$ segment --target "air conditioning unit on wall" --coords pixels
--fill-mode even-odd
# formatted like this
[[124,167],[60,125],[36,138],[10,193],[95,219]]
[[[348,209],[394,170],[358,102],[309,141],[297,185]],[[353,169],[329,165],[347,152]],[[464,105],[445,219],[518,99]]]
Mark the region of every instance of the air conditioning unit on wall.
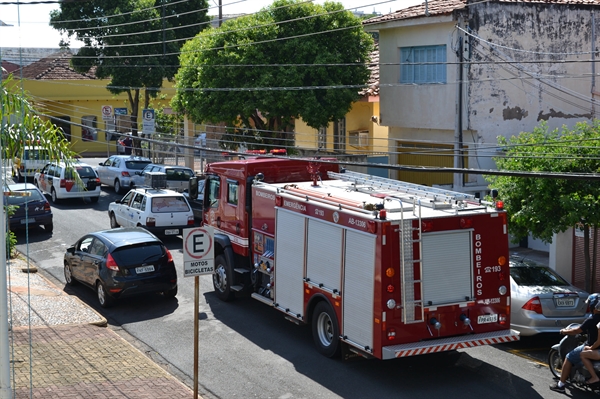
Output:
[[348,132],[349,136],[349,145],[355,147],[368,147],[369,143],[369,131],[367,130],[358,130],[354,131],[350,131]]

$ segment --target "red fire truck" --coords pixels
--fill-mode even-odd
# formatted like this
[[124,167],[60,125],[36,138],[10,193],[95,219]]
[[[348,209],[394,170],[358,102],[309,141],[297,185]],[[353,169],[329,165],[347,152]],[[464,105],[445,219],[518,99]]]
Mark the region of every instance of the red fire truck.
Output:
[[250,296],[282,312],[291,322],[310,324],[317,351],[329,357],[338,356],[343,348],[345,355],[389,359],[519,340],[518,332],[510,329],[510,284],[509,280],[507,216],[498,203],[484,203],[471,195],[343,170],[336,163],[258,157],[249,159],[211,163],[207,166],[204,194],[203,223],[215,227],[215,270],[213,281],[216,295],[226,302],[238,296]]

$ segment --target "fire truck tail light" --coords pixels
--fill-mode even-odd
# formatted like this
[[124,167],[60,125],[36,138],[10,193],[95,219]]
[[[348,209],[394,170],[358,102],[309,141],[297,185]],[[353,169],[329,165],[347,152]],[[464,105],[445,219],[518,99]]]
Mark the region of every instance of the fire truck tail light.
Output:
[[276,196],[276,203],[275,201],[276,206],[281,207],[283,203],[283,200],[281,196]]
[[503,285],[499,287],[499,294],[502,295],[506,295],[507,291],[507,287]]
[[540,299],[536,296],[531,299],[526,303],[522,306],[522,309],[530,311],[532,311],[539,314],[543,314],[542,307]]
[[503,325],[507,323],[507,316],[504,314],[499,314],[499,324]]
[[471,228],[473,223],[472,219],[468,218],[461,218],[460,221],[460,227],[463,228]]
[[377,225],[375,221],[371,220],[369,220],[367,224],[367,228],[368,232],[373,234],[377,232]]
[[505,277],[505,274],[503,272],[499,272],[501,273],[498,273],[498,277],[500,281],[503,281]]
[[386,272],[386,276],[391,278],[392,277],[395,275],[395,271],[394,269],[390,267],[391,268],[387,268],[385,274]]
[[498,265],[503,266],[506,264],[506,257],[504,256],[500,256],[498,259]]
[[387,331],[387,336],[390,341],[394,340],[396,336],[396,330],[393,328],[389,328]]
[[393,299],[389,299],[387,302],[387,307],[390,309],[395,309],[396,305],[396,301]]
[[390,284],[390,285],[387,286],[387,292],[389,293],[393,293],[395,291],[395,287],[394,286]]

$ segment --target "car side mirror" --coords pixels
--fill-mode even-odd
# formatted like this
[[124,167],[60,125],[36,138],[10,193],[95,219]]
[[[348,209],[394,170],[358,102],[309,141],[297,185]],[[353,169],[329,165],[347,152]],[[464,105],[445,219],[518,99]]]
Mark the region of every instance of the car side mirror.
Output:
[[189,183],[188,190],[190,199],[196,200],[198,197],[198,178],[196,177],[192,177],[190,178],[189,179]]
[[66,252],[71,253],[69,254],[74,254],[75,250],[75,247],[73,246],[69,246],[71,247],[67,248]]

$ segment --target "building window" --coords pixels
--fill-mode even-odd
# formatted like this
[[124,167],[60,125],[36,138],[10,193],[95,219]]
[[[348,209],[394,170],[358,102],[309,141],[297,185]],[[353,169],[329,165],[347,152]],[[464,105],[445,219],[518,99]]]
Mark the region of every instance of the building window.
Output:
[[345,152],[346,148],[346,122],[345,118],[341,118],[334,125],[334,151]]
[[401,48],[400,73],[400,83],[413,84],[446,83],[447,79],[446,74],[446,45],[440,45],[438,46],[431,46],[411,47]]
[[71,140],[71,118],[68,116],[57,116],[55,117],[50,117],[51,122],[56,126],[62,130],[63,135],[66,140],[70,142]]
[[318,149],[321,150],[326,150],[327,146],[327,128],[325,125],[324,127],[320,127],[318,131]]
[[357,131],[349,131],[349,145],[353,147],[359,148],[363,148],[368,147],[369,143],[369,130],[359,130]]
[[90,116],[82,116],[82,141],[97,141],[97,117],[92,115]]

